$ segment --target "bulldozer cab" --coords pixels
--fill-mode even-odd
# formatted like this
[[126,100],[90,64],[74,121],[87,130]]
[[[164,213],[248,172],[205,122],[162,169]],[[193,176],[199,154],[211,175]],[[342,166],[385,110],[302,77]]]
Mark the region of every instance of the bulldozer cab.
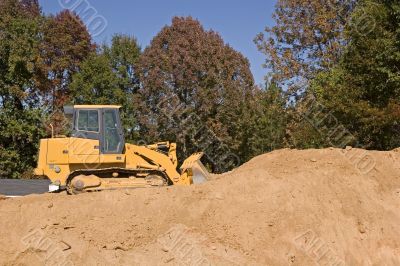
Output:
[[123,154],[125,143],[124,134],[120,118],[120,114],[119,112],[120,106],[115,105],[76,105],[72,107],[64,107],[64,111],[66,115],[72,115],[72,131],[71,136],[77,138],[99,140],[100,146],[94,148],[99,150],[101,154]]

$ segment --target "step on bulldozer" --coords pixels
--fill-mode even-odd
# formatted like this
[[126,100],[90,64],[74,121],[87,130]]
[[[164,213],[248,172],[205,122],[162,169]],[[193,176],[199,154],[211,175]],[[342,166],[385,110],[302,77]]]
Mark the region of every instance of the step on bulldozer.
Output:
[[70,137],[58,136],[45,139],[41,139],[38,157],[38,165],[35,171],[35,175],[50,178],[49,192],[55,192],[66,190],[70,194],[78,194],[84,192],[126,188],[153,187],[173,185],[188,185],[205,182],[209,179],[210,175],[200,160],[203,154],[196,153],[187,158],[179,168],[176,152],[176,143],[164,142],[142,146],[125,143],[119,112],[120,106],[112,105],[76,105],[63,108],[66,115],[72,117],[72,131]]

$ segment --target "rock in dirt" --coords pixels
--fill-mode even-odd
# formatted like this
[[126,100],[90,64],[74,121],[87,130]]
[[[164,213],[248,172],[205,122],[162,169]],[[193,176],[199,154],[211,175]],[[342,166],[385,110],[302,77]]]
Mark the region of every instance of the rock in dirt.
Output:
[[59,242],[62,244],[63,247],[62,250],[65,251],[70,250],[72,248],[70,244],[69,244],[63,240]]

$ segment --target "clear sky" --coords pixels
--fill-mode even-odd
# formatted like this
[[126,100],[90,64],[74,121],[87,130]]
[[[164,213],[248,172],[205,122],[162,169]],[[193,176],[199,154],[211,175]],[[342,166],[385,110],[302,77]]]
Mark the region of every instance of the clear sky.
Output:
[[39,0],[45,14],[56,13],[69,6],[79,14],[86,7],[93,7],[92,11],[88,12],[84,22],[91,25],[89,29],[94,36],[96,43],[108,42],[114,33],[122,33],[135,36],[143,48],[149,44],[151,40],[160,30],[164,26],[170,24],[173,16],[191,16],[198,19],[206,29],[212,29],[220,33],[224,40],[250,60],[251,68],[257,84],[264,83],[264,77],[268,71],[262,67],[265,56],[258,51],[253,41],[254,37],[268,25],[272,25],[273,21],[271,17],[276,0],[254,0],[250,1],[236,0],[205,0],[201,1],[189,0],[151,0],[147,1],[125,0],[116,0],[112,1],[100,0]]

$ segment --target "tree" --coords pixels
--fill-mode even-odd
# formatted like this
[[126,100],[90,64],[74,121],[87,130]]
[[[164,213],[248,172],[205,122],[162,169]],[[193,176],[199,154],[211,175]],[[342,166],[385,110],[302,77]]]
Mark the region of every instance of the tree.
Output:
[[[232,161],[242,160],[246,156],[243,148],[248,138],[246,130],[249,102],[253,92],[253,77],[250,71],[248,60],[224,42],[218,33],[211,31],[206,31],[197,20],[190,18],[175,17],[172,21],[172,25],[164,27],[151,42],[150,46],[145,49],[140,59],[138,66],[142,86],[139,91],[137,102],[139,113],[140,134],[146,143],[162,139],[177,141],[180,145],[179,155],[183,157],[200,150],[205,151],[208,162],[218,171],[232,166]],[[231,159],[223,158],[231,155]]]
[[38,17],[40,15],[41,11],[38,1],[39,0],[18,0],[20,1],[12,0],[1,0],[0,3],[0,10],[2,13],[2,18],[5,20],[10,19],[5,16],[10,15],[15,18],[18,17],[22,15],[26,18],[29,19],[34,19]]
[[97,53],[93,53],[89,58],[82,63],[80,71],[73,76],[73,81],[70,86],[71,96],[71,102],[75,104],[115,104],[123,106],[121,114],[123,123],[125,127],[125,133],[127,140],[136,140],[138,137],[135,130],[136,125],[135,112],[136,108],[133,104],[133,96],[139,88],[139,83],[135,68],[137,62],[140,55],[141,49],[135,38],[122,35],[117,35],[113,37],[111,46],[104,45]]
[[39,53],[40,27],[42,19],[37,1],[32,1],[0,0],[0,133],[0,178],[10,178],[29,177],[32,167],[35,163],[36,150],[39,142],[39,138],[43,136],[43,131],[41,128],[40,112],[31,108],[38,105],[39,98],[37,96],[34,85],[35,69]]
[[[356,145],[377,149],[390,149],[400,146],[400,140],[399,136],[400,126],[400,27],[400,5],[398,1],[364,0],[359,3],[352,17],[352,21],[346,32],[350,40],[340,64],[331,70],[320,74],[313,84],[312,88],[319,101],[323,102],[357,139]],[[366,26],[361,29],[353,26],[362,24]]]
[[6,105],[10,108],[21,110],[25,107],[22,106],[34,100],[33,79],[36,64],[38,56],[38,48],[40,37],[39,31],[41,18],[37,1],[29,1],[1,0],[0,3],[0,93],[1,98],[0,103],[4,108]]
[[[50,113],[44,111],[49,100],[53,110],[61,105],[68,96],[68,86],[71,74],[77,71],[81,62],[92,48],[90,41],[90,36],[83,25],[75,15],[65,11],[56,16],[45,17],[42,14],[37,0],[0,0],[0,128],[1,132],[0,141],[0,178],[14,178],[33,175],[31,171],[36,163],[36,156],[40,138],[46,136],[44,118]],[[52,115],[52,119],[57,121],[57,116]]]
[[45,136],[44,128],[42,122],[42,114],[40,109],[27,109],[17,110],[10,108],[0,108],[0,135],[0,178],[30,178],[33,174],[33,168],[36,164],[37,160],[37,152],[39,144],[39,140]]
[[51,111],[53,111],[60,107],[68,100],[69,94],[69,86],[73,74],[79,71],[79,66],[89,55],[94,50],[94,46],[91,41],[91,37],[86,27],[77,15],[67,10],[65,10],[54,16],[50,16],[46,18],[43,29],[43,39],[40,46],[41,54],[40,70],[38,84],[49,106]]
[[344,34],[344,29],[347,24],[355,4],[357,0],[279,0],[273,16],[277,24],[272,27],[266,27],[265,34],[261,33],[255,38],[255,42],[259,50],[264,53],[267,57],[265,66],[271,70],[270,78],[287,88],[291,94],[304,90],[307,87],[309,80],[313,78],[319,71],[328,69],[337,63],[345,46],[347,40]]
[[251,145],[252,149],[251,156],[265,153],[277,149],[283,148],[285,145],[286,128],[288,123],[286,100],[283,90],[275,84],[273,83],[266,86],[265,90],[259,90],[254,99],[253,112],[253,127],[251,139]]

